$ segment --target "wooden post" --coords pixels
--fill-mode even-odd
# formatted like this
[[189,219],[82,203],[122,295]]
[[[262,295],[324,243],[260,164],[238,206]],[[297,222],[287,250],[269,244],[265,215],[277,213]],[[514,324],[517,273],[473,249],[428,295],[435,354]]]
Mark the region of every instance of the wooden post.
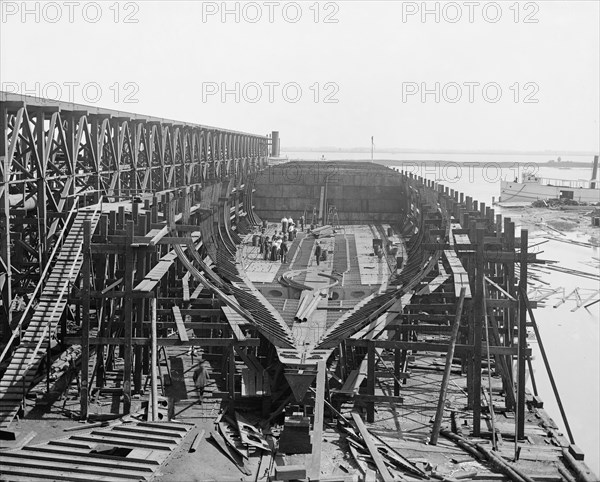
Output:
[[[474,354],[470,353],[466,355],[467,365],[467,384],[467,406],[469,409],[473,409],[474,401],[474,381],[475,377],[474,372]],[[475,344],[474,337],[475,330],[474,307],[476,303],[476,298],[471,300],[467,305],[468,311],[468,329],[467,340],[468,344],[473,345]],[[466,255],[465,258],[466,264],[464,261],[465,268],[468,273],[469,281],[476,279],[476,274],[474,271],[474,261],[471,255]],[[464,217],[464,221],[461,225],[464,229],[468,229],[472,225],[472,220],[469,214],[465,212]],[[474,237],[471,232],[469,235],[472,242],[474,241]],[[467,205],[470,205],[470,197],[467,197]]]
[[126,225],[126,232],[125,279],[125,296],[122,313],[123,317],[125,342],[124,351],[123,398],[123,409],[125,414],[129,414],[131,407],[131,387],[132,365],[132,300],[134,253],[132,245],[134,236],[134,225],[133,221],[128,221]]
[[545,349],[540,334],[533,312],[527,301],[525,293],[524,297],[526,302],[527,308],[540,350],[551,385],[567,432],[571,444],[575,443],[573,435],[558,391]]
[[[134,350],[134,392],[139,394],[142,390],[143,352],[143,346],[136,346]],[[135,333],[137,337],[145,337],[143,322],[145,317],[144,299],[135,299],[135,306],[136,317],[135,322]],[[136,276],[135,283],[141,282],[146,271],[146,264],[145,266],[146,255],[140,252],[136,258]],[[134,223],[138,235],[143,236],[146,234],[146,216],[137,214],[139,208],[134,208],[135,214]],[[133,203],[133,206],[139,206],[139,203]]]
[[473,339],[474,343],[473,362],[473,435],[478,437],[480,433],[481,405],[481,368],[482,346],[483,291],[484,273],[484,229],[476,229],[477,245],[475,279],[475,294],[473,306],[474,324],[473,323],[474,334]]
[[158,350],[157,341],[157,299],[153,297],[150,301],[151,307],[151,344],[152,342],[151,351],[151,403],[152,403],[151,407],[152,421],[157,421],[158,417],[157,383],[157,363],[158,357],[157,348]]
[[89,332],[90,318],[89,314],[90,310],[90,281],[91,265],[90,252],[91,230],[91,222],[86,220],[83,224],[83,244],[82,251],[83,257],[82,278],[82,342],[80,397],[80,416],[81,420],[86,420],[88,416],[88,399],[89,389],[88,384],[89,366]]
[[517,439],[523,439],[525,435],[525,378],[527,358],[526,354],[527,344],[527,333],[526,329],[527,313],[527,302],[524,295],[527,291],[527,263],[528,241],[528,230],[521,230],[521,243],[520,270],[519,289],[520,291],[519,298],[518,353],[517,368],[518,372],[517,389]]
[[323,427],[326,377],[326,363],[323,359],[317,362],[317,370],[316,391],[314,417],[312,440],[312,452],[310,460],[310,466],[307,471],[311,480],[319,480],[320,476],[321,458],[322,451],[321,446]]
[[439,435],[443,414],[444,407],[451,370],[452,361],[454,356],[454,352],[461,320],[463,304],[466,290],[464,286],[461,289],[454,322],[450,338],[450,345],[446,357],[445,368],[441,385],[437,409],[434,424],[430,441],[430,445],[436,445]]
[[[373,343],[368,343],[367,354],[367,393],[372,396],[375,395],[375,347]],[[374,423],[374,403],[371,399],[371,401],[366,402],[367,414],[367,423]]]
[[[514,344],[514,328],[515,308],[505,308],[503,319],[504,345],[511,348]],[[509,253],[514,252],[515,242],[515,226],[509,217],[504,219],[505,244],[505,248]],[[512,261],[506,263],[505,267],[506,285],[507,292],[512,296],[516,298],[515,280],[515,265]],[[512,376],[513,370],[513,358],[507,356],[508,371]],[[513,401],[506,396],[505,404],[509,410],[514,409]]]
[[[7,135],[0,135],[0,146],[2,169],[0,169],[0,181],[3,185],[0,189],[0,258],[4,263],[6,267],[6,274],[4,280],[4,285],[0,292],[0,324],[5,332],[9,334],[12,323],[12,312],[10,308],[12,301],[12,283],[13,279],[12,274],[11,248],[12,244],[11,237],[11,224],[9,195],[10,191],[9,186],[12,160],[9,155],[5,155],[7,151],[6,143],[7,139]],[[4,121],[9,118],[6,114],[6,104],[2,104],[0,111],[0,128],[2,132],[7,132],[8,127]]]
[[340,372],[341,378],[342,380],[346,380],[347,372],[345,347],[345,343],[343,340],[339,345],[339,354]]
[[[400,396],[400,383],[399,381],[400,377],[400,373],[402,365],[402,352],[398,347],[394,351],[394,376],[395,374],[394,383],[394,396]],[[397,329],[394,335],[394,340],[401,341],[401,333]]]
[[236,369],[235,360],[235,351],[233,343],[229,349],[229,356],[228,379],[229,403],[229,409],[230,413],[234,413],[233,412],[235,401],[235,373]]

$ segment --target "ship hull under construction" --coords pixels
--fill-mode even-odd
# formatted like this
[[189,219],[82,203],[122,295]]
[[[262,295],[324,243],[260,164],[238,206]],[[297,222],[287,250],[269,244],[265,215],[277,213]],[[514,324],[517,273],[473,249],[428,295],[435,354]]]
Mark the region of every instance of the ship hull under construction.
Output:
[[[0,414],[4,440],[0,454],[2,480],[240,480],[545,480],[595,480],[569,430],[565,437],[544,411],[542,399],[525,388],[526,377],[533,375],[526,328],[533,327],[543,350],[534,312],[536,303],[527,299],[528,264],[547,262],[528,250],[528,234],[488,206],[438,183],[369,163],[347,162],[267,164],[276,139],[211,128],[97,111],[89,120],[81,106],[61,105],[50,115],[32,99],[4,99],[2,110],[6,138],[2,176],[2,314],[3,344]],[[280,235],[288,250],[283,258],[270,240]],[[34,165],[31,151],[43,154],[37,171],[22,168]],[[291,238],[281,219],[294,220]],[[39,168],[46,163],[54,177]]]

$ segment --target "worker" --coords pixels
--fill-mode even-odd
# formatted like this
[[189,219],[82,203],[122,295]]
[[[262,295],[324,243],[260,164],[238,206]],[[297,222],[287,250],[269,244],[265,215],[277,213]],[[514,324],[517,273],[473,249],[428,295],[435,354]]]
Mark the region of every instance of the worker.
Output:
[[300,223],[301,231],[304,232],[304,230],[305,218],[303,214],[300,218]]
[[315,257],[317,266],[321,265],[320,264],[320,260],[322,252],[322,249],[320,245],[319,241],[316,241],[315,246]]
[[278,247],[277,240],[274,240],[271,247],[271,255],[270,260],[272,261],[276,261],[278,258]]
[[291,241],[293,241],[295,237],[295,225],[292,223],[288,228],[288,239]]
[[283,240],[280,250],[281,254],[281,260],[283,264],[287,263],[287,258],[288,248],[287,244],[285,240]]
[[287,232],[288,222],[288,220],[286,216],[285,216],[281,219],[282,229],[283,232]]
[[270,251],[269,243],[270,239],[269,236],[266,236],[264,241],[264,245],[263,254],[264,260],[268,260],[269,255]]
[[204,391],[207,384],[210,376],[208,368],[204,364],[205,362],[201,359],[193,373],[193,379],[199,398],[199,403],[201,404],[203,400]]

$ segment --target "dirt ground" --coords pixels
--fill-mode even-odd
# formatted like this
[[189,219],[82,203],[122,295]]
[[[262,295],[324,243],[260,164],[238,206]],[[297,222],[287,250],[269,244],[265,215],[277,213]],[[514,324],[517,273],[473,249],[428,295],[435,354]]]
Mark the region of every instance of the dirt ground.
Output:
[[592,226],[592,212],[595,217],[600,217],[600,208],[577,206],[565,206],[558,208],[535,208],[531,207],[511,208],[502,208],[500,211],[505,218],[509,217],[516,225],[528,229],[533,233],[547,234],[553,236],[560,236],[560,232],[570,237],[575,235],[582,240],[595,245],[600,245],[600,227]]

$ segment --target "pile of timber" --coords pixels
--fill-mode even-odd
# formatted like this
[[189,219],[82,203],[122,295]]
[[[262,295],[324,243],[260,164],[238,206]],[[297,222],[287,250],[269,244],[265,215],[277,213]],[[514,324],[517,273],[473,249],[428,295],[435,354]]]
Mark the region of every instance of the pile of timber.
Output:
[[249,476],[253,474],[248,463],[250,455],[259,455],[260,459],[257,470],[257,475],[271,469],[272,465],[272,451],[273,443],[268,441],[265,435],[248,420],[245,416],[238,412],[232,417],[225,410],[215,420],[214,429],[210,434],[210,438],[216,446],[244,475]]
[[369,432],[359,414],[352,412],[353,426],[349,423],[339,425],[346,437],[351,455],[363,473],[365,480],[375,480],[375,475],[372,467],[376,467],[376,471],[384,482],[390,482],[398,479],[403,475],[408,475],[422,479],[430,479],[429,475],[403,456],[377,436]]
[[55,360],[50,369],[50,379],[55,380],[59,379],[69,368],[77,364],[81,356],[81,345],[72,345]]

